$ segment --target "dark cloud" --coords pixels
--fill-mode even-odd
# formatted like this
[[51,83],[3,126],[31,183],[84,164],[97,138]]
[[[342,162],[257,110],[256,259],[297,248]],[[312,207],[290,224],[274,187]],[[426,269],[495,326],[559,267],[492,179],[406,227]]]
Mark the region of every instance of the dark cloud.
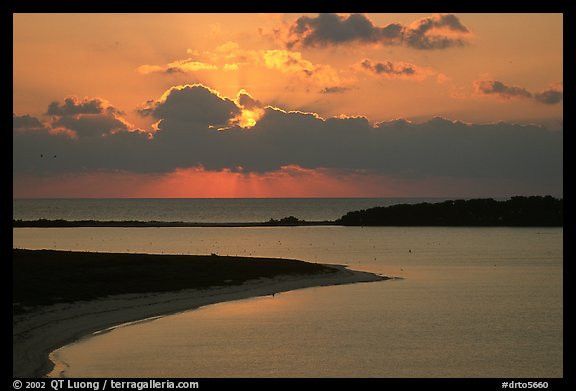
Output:
[[245,109],[251,110],[256,108],[260,108],[263,107],[262,103],[252,97],[249,93],[244,90],[241,90],[238,94],[237,101],[238,105]]
[[379,75],[398,76],[412,76],[416,74],[415,66],[411,64],[395,64],[389,61],[377,62],[379,61],[373,61],[369,59],[365,59],[359,64],[363,69],[375,74]]
[[392,23],[385,26],[376,26],[365,16],[361,14],[353,14],[344,17],[333,14],[320,14],[316,17],[301,16],[288,29],[288,36],[285,40],[288,47],[300,46],[307,47],[335,45],[354,42],[358,43],[376,43],[384,45],[403,45],[417,49],[445,49],[450,47],[467,45],[470,32],[455,15],[451,14],[434,15],[417,21],[408,27],[398,23]]
[[73,131],[77,137],[94,137],[101,136],[122,131],[128,131],[129,129],[127,123],[112,115],[84,115],[82,116],[64,116],[56,119],[50,124],[54,128],[62,128]]
[[351,89],[347,87],[335,86],[333,87],[327,87],[321,90],[320,93],[325,94],[334,94],[347,92]]
[[[470,31],[463,25],[455,15],[451,14],[444,14],[442,15],[436,15],[421,19],[414,23],[414,27],[406,29],[404,35],[404,39],[407,46],[419,49],[443,49],[456,46],[465,46],[468,41],[464,38]],[[452,34],[447,35],[442,33],[442,30],[449,30]],[[464,36],[454,36],[453,33],[458,33]]]
[[202,85],[188,85],[184,86],[171,88],[160,100],[154,102],[150,102],[147,106],[139,110],[140,114],[145,115],[149,115],[157,119],[184,122],[188,122],[195,125],[201,124],[203,125],[220,126],[225,124],[232,118],[240,113],[240,109],[233,100],[220,96],[219,93]]
[[351,67],[356,70],[378,78],[397,79],[421,81],[430,76],[436,75],[439,79],[445,76],[429,68],[419,66],[409,63],[402,62],[380,61],[365,59]]
[[[308,169],[357,170],[401,178],[477,178],[506,180],[537,184],[552,182],[561,188],[563,164],[562,132],[552,132],[541,126],[500,123],[492,124],[470,124],[438,118],[419,124],[399,120],[372,125],[365,117],[341,117],[324,119],[313,113],[288,112],[272,107],[259,108],[257,101],[244,92],[234,100],[220,96],[217,92],[201,85],[172,88],[158,101],[150,102],[144,113],[159,121],[153,138],[141,132],[110,132],[104,137],[81,137],[74,139],[66,135],[25,131],[25,123],[36,126],[35,120],[17,118],[14,131],[14,172],[76,172],[110,170],[159,173],[200,166],[208,170],[235,169],[242,167],[243,172],[272,172],[287,166],[297,166]],[[263,110],[253,127],[241,128],[234,120],[243,110]],[[44,151],[57,151],[59,157],[49,164],[36,158]],[[82,126],[90,127],[94,124],[68,123],[61,124],[77,130]],[[112,124],[102,123],[100,129],[111,129]],[[227,124],[226,130],[219,130],[213,126]]]
[[460,21],[454,14],[442,14],[420,19],[414,24],[417,26],[410,29],[417,32],[421,35],[425,35],[428,31],[435,29],[447,28],[450,30],[459,32],[464,33],[469,33],[469,31]]
[[36,130],[40,130],[45,129],[44,125],[35,117],[28,115],[18,116],[13,113],[13,129]]
[[515,86],[508,86],[503,83],[499,81],[491,80],[482,80],[474,82],[476,89],[477,93],[485,95],[494,95],[499,97],[503,99],[522,98],[532,98],[532,94],[524,88]]
[[491,80],[481,80],[473,82],[477,93],[483,95],[494,95],[506,100],[514,98],[531,98],[540,103],[551,105],[560,103],[563,99],[563,87],[562,83],[554,86],[542,92],[533,94],[524,88],[516,86],[506,86],[503,82]]
[[63,105],[56,101],[49,104],[47,114],[52,116],[51,121],[49,125],[52,133],[65,133],[74,138],[92,137],[105,136],[114,133],[131,130],[129,124],[122,118],[123,112],[112,106],[106,100],[99,98],[84,98],[82,101],[75,97],[69,97],[65,99]]
[[391,25],[381,28],[374,26],[372,22],[362,14],[353,14],[347,17],[341,17],[335,14],[319,14],[316,18],[304,16],[297,19],[290,29],[291,34],[295,37],[296,41],[289,43],[289,46],[299,43],[305,46],[310,46],[346,43],[352,41],[377,42],[384,39],[392,41],[401,39],[402,35],[402,26],[398,24]]
[[551,105],[560,103],[563,99],[563,89],[556,89],[552,88],[536,94],[535,93],[534,97],[538,102]]
[[59,104],[59,102],[51,102],[46,113],[49,115],[62,116],[70,116],[82,114],[99,114],[104,111],[101,99],[85,99],[81,101],[73,97],[69,97],[64,100],[64,104]]

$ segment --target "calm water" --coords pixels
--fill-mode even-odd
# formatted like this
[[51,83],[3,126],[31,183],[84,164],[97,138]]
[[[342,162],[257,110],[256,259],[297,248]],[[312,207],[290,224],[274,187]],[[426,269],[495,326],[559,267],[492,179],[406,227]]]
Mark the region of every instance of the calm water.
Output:
[[286,198],[284,199],[17,199],[13,201],[13,218],[25,220],[48,219],[81,220],[105,220],[120,221],[124,220],[155,221],[216,222],[256,222],[267,221],[271,218],[278,219],[289,216],[312,221],[335,220],[350,211],[365,209],[376,206],[385,206],[399,203],[436,202],[445,200],[437,198]]
[[14,229],[14,247],[164,253],[247,255],[296,258],[315,262],[348,264],[353,268],[404,277],[404,280],[307,289],[278,295],[215,305],[121,328],[68,346],[57,351],[57,357],[69,365],[65,376],[151,377],[292,377],[561,377],[563,373],[563,317],[562,296],[563,228],[502,228],[276,227],[272,228],[115,228]]

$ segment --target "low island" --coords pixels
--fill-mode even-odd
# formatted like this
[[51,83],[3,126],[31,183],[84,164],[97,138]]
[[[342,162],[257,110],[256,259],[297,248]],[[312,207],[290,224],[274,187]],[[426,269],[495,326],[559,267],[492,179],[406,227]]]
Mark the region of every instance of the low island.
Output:
[[503,201],[491,199],[449,200],[437,203],[398,204],[385,207],[377,207],[359,211],[350,212],[335,221],[335,224],[347,226],[459,226],[480,227],[499,226],[522,227],[556,227],[563,226],[563,200],[554,198],[550,196],[532,196],[528,197],[519,196]]
[[48,358],[51,352],[84,336],[122,324],[183,311],[215,303],[274,294],[302,288],[384,280],[389,278],[370,273],[350,270],[343,266],[310,263],[296,260],[280,259],[233,257],[213,255],[201,256],[99,253],[66,251],[13,249],[13,377],[45,377],[55,366]]

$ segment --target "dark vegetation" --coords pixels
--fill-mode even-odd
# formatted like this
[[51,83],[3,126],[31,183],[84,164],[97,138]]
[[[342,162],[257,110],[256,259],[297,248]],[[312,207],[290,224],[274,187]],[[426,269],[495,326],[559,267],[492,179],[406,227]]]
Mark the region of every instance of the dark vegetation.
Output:
[[542,197],[538,196],[524,197],[518,196],[506,201],[496,201],[492,199],[479,199],[447,201],[439,203],[402,204],[385,207],[377,207],[348,213],[336,221],[337,224],[349,226],[515,226],[519,227],[536,226],[550,227],[555,226],[563,226],[563,199],[558,200],[550,196]]
[[304,275],[334,272],[336,269],[317,264],[294,260],[219,256],[215,255],[206,256],[130,254],[102,253],[42,250],[13,249],[13,300],[15,312],[23,311],[25,307],[58,303],[68,303],[80,300],[89,300],[114,294],[176,291],[191,288],[198,289],[216,286],[237,285],[251,279],[284,275]]
[[285,217],[279,220],[274,219],[270,219],[267,223],[267,225],[276,226],[293,226],[308,225],[309,223],[304,220],[301,220],[293,216],[288,216],[290,217]]

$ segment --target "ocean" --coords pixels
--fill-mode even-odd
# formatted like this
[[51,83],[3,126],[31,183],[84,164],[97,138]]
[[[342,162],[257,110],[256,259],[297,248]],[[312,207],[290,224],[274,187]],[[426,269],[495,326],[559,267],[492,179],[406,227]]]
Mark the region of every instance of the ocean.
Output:
[[175,221],[205,223],[261,222],[291,216],[310,221],[323,221],[336,219],[351,211],[401,203],[438,202],[446,200],[442,198],[272,198],[256,199],[252,198],[238,199],[229,198],[171,199],[14,199],[13,204],[13,218],[23,220],[50,219],[116,221]]
[[[54,355],[66,369],[63,376],[76,377],[479,377],[546,378],[563,377],[563,228],[459,227],[356,227],[318,226],[306,227],[195,228],[13,228],[13,246],[21,248],[188,254],[242,255],[291,258],[329,264],[347,264],[350,268],[403,278],[399,280],[305,289],[269,296],[219,304],[122,327],[81,340],[57,350]],[[407,200],[375,199],[271,200],[14,200],[14,218],[31,219],[41,218],[228,222],[237,221],[260,221],[292,215],[306,220],[331,220],[351,210]],[[186,205],[187,212],[178,213],[178,205]]]

